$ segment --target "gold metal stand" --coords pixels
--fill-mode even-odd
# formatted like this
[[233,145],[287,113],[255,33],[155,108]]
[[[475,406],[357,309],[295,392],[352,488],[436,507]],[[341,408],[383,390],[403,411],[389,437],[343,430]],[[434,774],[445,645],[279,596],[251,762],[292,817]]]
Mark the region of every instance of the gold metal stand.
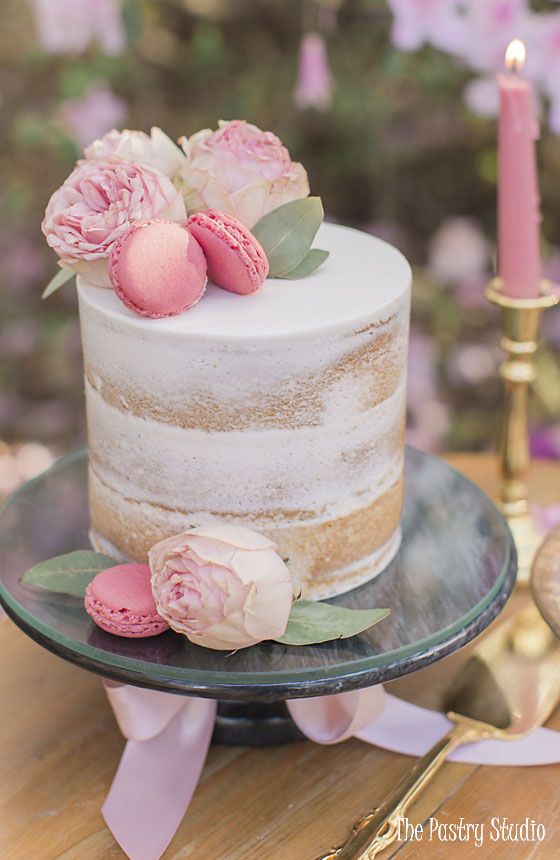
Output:
[[534,555],[544,536],[536,528],[528,506],[527,474],[530,464],[528,409],[529,388],[536,375],[533,359],[538,346],[539,324],[542,311],[558,303],[560,297],[552,292],[550,283],[544,280],[541,285],[541,296],[534,298],[518,299],[503,295],[501,279],[495,277],[487,286],[486,297],[501,309],[501,345],[507,357],[501,366],[500,374],[504,383],[505,399],[499,449],[501,479],[500,506],[512,531],[518,551],[518,584],[527,584]]

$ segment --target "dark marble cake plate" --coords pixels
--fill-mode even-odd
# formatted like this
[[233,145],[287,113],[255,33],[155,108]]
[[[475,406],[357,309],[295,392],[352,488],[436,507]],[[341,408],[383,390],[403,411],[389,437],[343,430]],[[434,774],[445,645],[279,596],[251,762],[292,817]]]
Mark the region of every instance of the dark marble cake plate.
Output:
[[8,614],[23,631],[52,652],[88,670],[122,682],[169,692],[220,699],[222,718],[240,731],[232,736],[241,741],[259,716],[270,721],[272,735],[263,734],[266,741],[282,739],[282,703],[284,699],[331,694],[387,681],[425,666],[456,650],[481,632],[499,612],[514,586],[516,566],[515,549],[510,532],[496,507],[475,485],[439,459],[408,448],[406,456],[403,538],[399,553],[389,567],[373,581],[333,601],[351,607],[391,607],[391,617],[354,638],[314,646],[291,647],[269,642],[231,654],[202,649],[171,631],[149,639],[125,640],[96,628],[78,599],[29,589],[19,582],[24,570],[44,559],[88,546],[87,451],[66,455],[44,474],[22,486],[7,502],[0,513],[0,601]]

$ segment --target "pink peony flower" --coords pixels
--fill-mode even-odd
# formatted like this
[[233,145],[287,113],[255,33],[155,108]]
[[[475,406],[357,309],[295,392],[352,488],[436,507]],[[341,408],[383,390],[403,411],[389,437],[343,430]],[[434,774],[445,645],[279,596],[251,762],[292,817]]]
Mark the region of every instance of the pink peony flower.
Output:
[[173,179],[178,174],[185,161],[185,156],[181,149],[158,127],[152,127],[150,136],[142,131],[133,131],[126,129],[122,131],[118,131],[114,128],[106,133],[101,139],[95,140],[85,151],[86,159],[117,157],[139,164],[154,168]]
[[319,110],[325,110],[330,106],[332,98],[331,85],[331,78],[325,41],[322,35],[311,31],[303,37],[300,47],[299,56],[298,82],[294,94],[294,101],[297,107],[302,109],[309,108],[315,108]]
[[75,169],[49,200],[42,225],[48,243],[56,252],[63,263],[77,274],[82,275],[92,284],[109,287],[108,256],[118,238],[125,233],[132,222],[159,218],[186,223],[186,213],[183,199],[169,178],[150,168],[116,158],[81,160]]
[[119,0],[30,0],[36,27],[38,39],[45,52],[52,54],[83,54],[93,41],[97,41],[105,54],[116,55],[123,51],[126,41]]
[[61,119],[78,146],[83,147],[104,133],[113,126],[122,122],[128,111],[126,102],[114,93],[107,85],[99,83],[90,87],[83,98],[68,100],[61,105],[60,112]]
[[292,162],[288,150],[272,132],[264,132],[252,124],[240,120],[220,121],[218,131],[206,129],[181,142],[187,158],[181,172],[188,213],[214,208],[237,218],[250,229],[266,214],[289,201],[309,196],[309,185],[306,171],[300,163]]
[[293,598],[292,580],[288,569],[275,550],[275,544],[263,536],[246,528],[223,524],[215,524],[194,529],[162,541],[154,546],[149,553],[149,563],[152,573],[152,589],[158,612],[176,632],[183,634],[195,644],[218,650],[245,648],[264,640],[277,638],[285,632]]

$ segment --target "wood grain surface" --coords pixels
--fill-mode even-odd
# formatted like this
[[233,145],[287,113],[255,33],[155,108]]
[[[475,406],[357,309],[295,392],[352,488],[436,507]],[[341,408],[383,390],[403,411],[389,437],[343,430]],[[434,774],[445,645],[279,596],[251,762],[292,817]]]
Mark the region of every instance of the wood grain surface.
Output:
[[[123,860],[124,855],[105,826],[99,811],[124,746],[98,678],[55,658],[28,639],[7,619],[0,624],[0,679],[2,714],[0,729],[0,858],[13,860]],[[354,820],[372,808],[411,765],[413,759],[371,747],[356,740],[332,747],[322,747],[308,742],[265,748],[212,747],[199,788],[181,826],[165,855],[165,860],[312,860],[343,837]],[[473,857],[522,860],[560,857],[560,767],[500,768],[447,764],[410,813],[411,823],[425,823],[423,841],[400,843],[383,855],[401,860]],[[437,709],[442,689],[467,655],[469,647],[435,665],[386,686],[394,694]],[[544,843],[490,842],[490,821],[494,816],[519,823],[531,817],[546,827]],[[480,849],[473,843],[430,841],[427,826],[431,816],[443,824],[464,821],[486,824],[486,841]],[[496,488],[495,459],[484,455],[457,455],[446,458],[491,494]],[[532,474],[532,497],[543,504],[559,500],[560,464],[535,463]],[[505,609],[507,613],[529,598],[518,592]],[[548,724],[560,730],[560,713],[558,709]]]

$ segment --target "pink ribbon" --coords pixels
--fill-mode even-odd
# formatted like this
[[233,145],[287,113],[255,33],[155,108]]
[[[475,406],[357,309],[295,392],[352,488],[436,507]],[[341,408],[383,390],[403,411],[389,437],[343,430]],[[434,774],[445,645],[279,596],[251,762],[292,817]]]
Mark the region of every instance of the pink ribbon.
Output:
[[199,780],[206,758],[212,735],[217,705],[215,701],[152,691],[105,681],[106,691],[121,731],[128,740],[102,811],[105,821],[123,850],[131,860],[156,860],[162,855],[176,831],[189,805]]
[[[119,844],[131,860],[158,860],[173,837],[189,805],[203,769],[215,722],[216,701],[152,691],[105,681],[105,688],[121,731],[128,740],[116,774],[102,811],[106,822]],[[411,704],[386,693],[380,685],[360,690],[325,697],[291,700],[287,704],[292,719],[308,738],[322,744],[334,744],[353,737],[388,750],[420,757],[450,729],[451,723],[443,714]],[[463,746],[451,756],[451,760],[474,764],[519,766],[560,763],[560,732],[539,728],[524,738],[509,742],[489,740]]]

